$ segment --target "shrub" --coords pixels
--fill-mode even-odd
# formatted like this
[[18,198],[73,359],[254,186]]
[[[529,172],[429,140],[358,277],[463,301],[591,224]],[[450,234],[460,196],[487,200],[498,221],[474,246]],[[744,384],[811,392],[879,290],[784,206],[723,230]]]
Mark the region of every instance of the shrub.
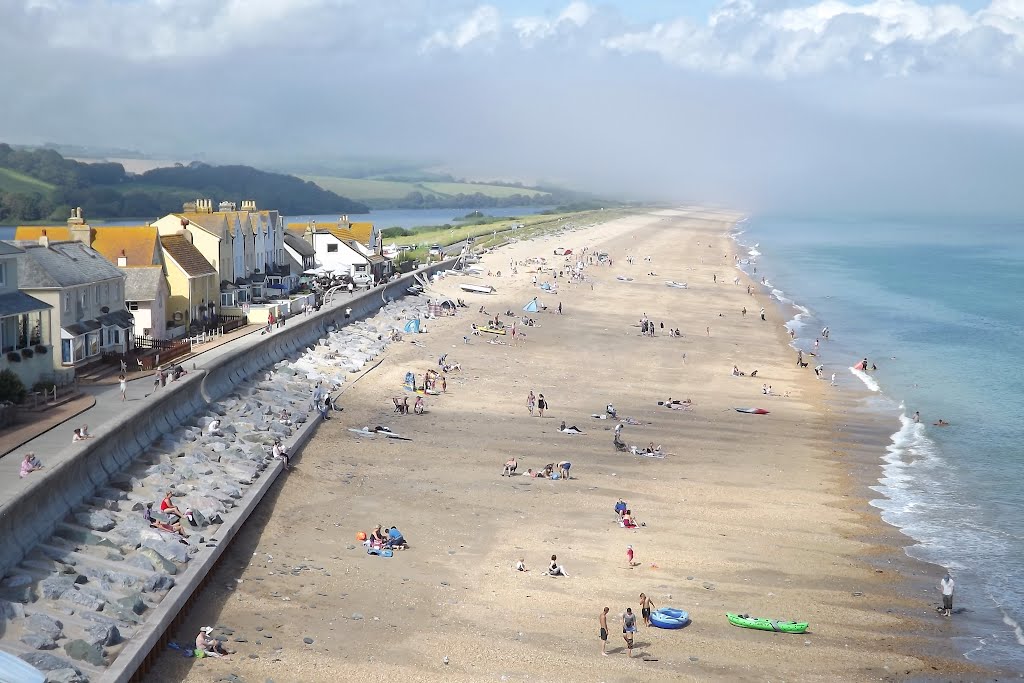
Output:
[[0,401],[9,401],[13,403],[21,403],[24,399],[26,395],[26,390],[22,381],[14,372],[9,369],[4,369],[0,374]]
[[44,355],[46,354],[48,350],[46,346],[41,344],[35,346],[35,351],[37,354]]
[[21,352],[23,357],[28,358],[32,358],[34,355],[34,351],[30,348],[25,347]]
[[21,362],[21,356],[18,352],[7,352],[7,358],[9,362]]

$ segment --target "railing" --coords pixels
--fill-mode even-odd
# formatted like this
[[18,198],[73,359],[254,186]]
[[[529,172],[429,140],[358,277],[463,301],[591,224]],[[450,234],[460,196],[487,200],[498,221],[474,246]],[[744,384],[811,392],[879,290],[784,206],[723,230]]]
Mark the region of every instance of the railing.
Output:
[[152,370],[190,352],[192,344],[190,339],[166,340],[156,340],[149,337],[143,337],[135,336],[135,350],[142,350],[142,353],[137,353],[134,362],[126,360],[131,370]]
[[233,316],[227,315],[225,316],[219,316],[219,322],[217,327],[224,333],[243,327],[248,324],[248,319],[246,315],[238,316]]

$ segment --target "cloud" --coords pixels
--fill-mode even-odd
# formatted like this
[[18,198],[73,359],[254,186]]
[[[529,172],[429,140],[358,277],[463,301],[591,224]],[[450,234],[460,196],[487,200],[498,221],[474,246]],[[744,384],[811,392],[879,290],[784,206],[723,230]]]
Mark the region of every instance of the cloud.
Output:
[[466,17],[457,23],[455,27],[449,30],[436,30],[423,44],[423,50],[427,51],[437,48],[447,48],[455,50],[462,50],[475,43],[485,40],[493,40],[499,34],[501,26],[501,15],[496,7],[489,5],[481,5],[474,10]]
[[531,47],[540,41],[548,39],[556,35],[562,29],[570,30],[585,26],[594,14],[594,9],[585,2],[573,1],[553,19],[535,16],[529,16],[516,19],[512,22],[512,27],[522,45]]

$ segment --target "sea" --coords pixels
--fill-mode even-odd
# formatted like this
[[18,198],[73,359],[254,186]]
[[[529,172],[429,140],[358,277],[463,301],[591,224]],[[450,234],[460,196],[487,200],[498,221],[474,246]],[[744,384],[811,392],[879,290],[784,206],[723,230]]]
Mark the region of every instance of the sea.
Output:
[[[795,333],[794,346],[810,353],[818,339],[820,354],[811,364],[824,363],[827,381],[835,371],[838,391],[856,389],[864,397],[861,402],[891,433],[889,448],[878,453],[877,497],[871,503],[885,521],[909,536],[908,555],[947,568],[956,581],[955,622],[964,636],[953,639],[955,647],[970,661],[1024,672],[1024,434],[1024,365],[1024,220],[899,220],[773,217],[763,215],[740,222],[732,236],[741,246],[739,267],[750,274],[792,316],[785,325]],[[852,369],[862,358],[868,358],[868,373]],[[937,568],[935,602],[941,600],[937,585],[943,572]],[[826,325],[831,332],[827,341],[820,334]],[[941,418],[950,426],[933,426]]]

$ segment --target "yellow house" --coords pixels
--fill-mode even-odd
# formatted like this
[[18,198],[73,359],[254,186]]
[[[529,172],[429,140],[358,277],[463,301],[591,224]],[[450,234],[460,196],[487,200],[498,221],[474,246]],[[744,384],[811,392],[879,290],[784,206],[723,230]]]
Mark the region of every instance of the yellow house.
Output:
[[220,287],[217,270],[208,262],[190,240],[191,233],[186,231],[181,234],[165,235],[160,237],[160,243],[163,253],[170,293],[168,305],[168,313],[174,321],[190,326],[194,323],[201,325],[216,320],[216,316]]

